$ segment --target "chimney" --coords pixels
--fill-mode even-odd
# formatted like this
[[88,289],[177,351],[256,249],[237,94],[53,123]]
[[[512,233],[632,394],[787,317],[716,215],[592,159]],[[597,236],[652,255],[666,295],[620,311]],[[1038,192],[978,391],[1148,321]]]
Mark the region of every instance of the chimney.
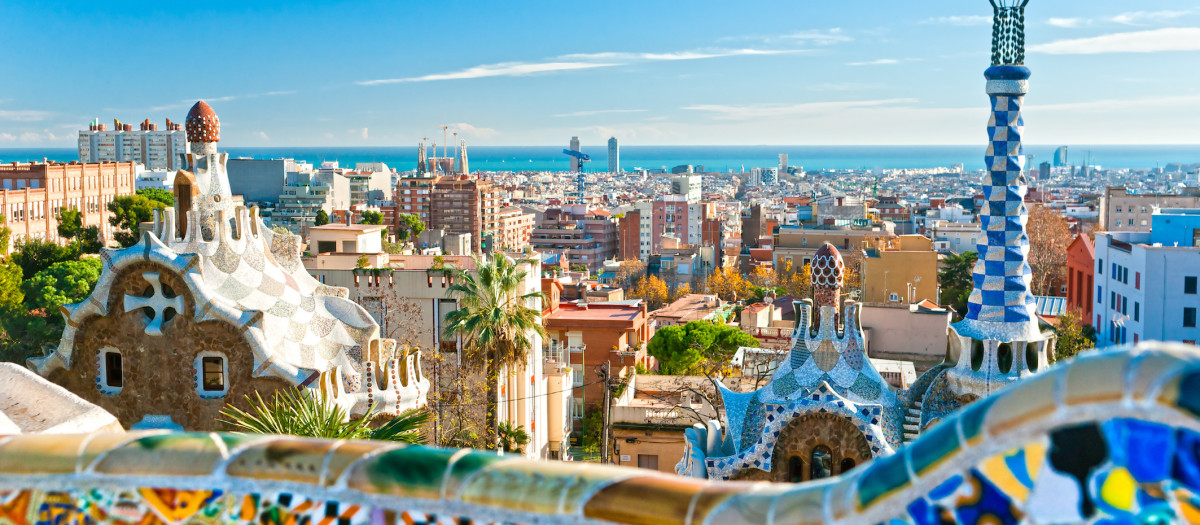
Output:
[[345,223],[347,227],[352,225],[352,210],[347,210],[345,217],[346,221]]

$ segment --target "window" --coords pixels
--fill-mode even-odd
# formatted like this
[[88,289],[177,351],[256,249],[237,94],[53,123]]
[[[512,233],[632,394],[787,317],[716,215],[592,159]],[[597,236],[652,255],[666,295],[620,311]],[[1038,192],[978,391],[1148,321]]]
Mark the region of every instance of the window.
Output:
[[1135,289],[1139,289],[1140,291],[1140,272],[1135,272]]
[[897,302],[899,301],[899,297],[897,293],[890,293],[889,296],[889,301],[892,302]]
[[795,483],[804,481],[803,477],[804,467],[803,460],[797,456],[792,456],[789,460],[788,470],[789,482]]
[[1102,291],[1102,287],[1098,285],[1096,287],[1096,295],[1097,303],[1102,303],[1102,298],[1103,296]]
[[572,408],[572,419],[582,420],[584,417],[584,405],[582,399],[573,399]]
[[202,398],[209,398],[222,397],[229,391],[229,384],[228,380],[229,374],[227,358],[222,353],[211,351],[202,351],[196,358],[194,364],[197,391]]
[[1183,327],[1190,328],[1196,328],[1197,310],[1195,307],[1185,307],[1183,313]]
[[653,470],[658,470],[658,455],[654,455],[638,454],[638,467]]
[[830,449],[823,445],[819,445],[813,449],[811,456],[810,471],[810,480],[816,480],[830,477],[833,475],[832,454]]
[[1184,281],[1184,294],[1197,294],[1197,276],[1185,276]]
[[1097,272],[1099,275],[1103,275],[1103,270],[1104,264],[1103,259],[1099,259],[1098,261],[1097,268]]
[[210,392],[224,390],[225,381],[224,368],[224,359],[220,357],[202,357],[202,390]]
[[844,473],[854,468],[856,464],[855,460],[850,458],[844,458],[840,463],[839,473]]
[[1134,309],[1133,320],[1136,322],[1140,321],[1140,303],[1135,301],[1134,305]]
[[101,361],[100,372],[102,381],[101,384],[101,390],[110,395],[117,393],[123,388],[123,362],[121,353],[114,349],[106,349],[101,352]]
[[318,247],[318,253],[329,253],[336,252],[337,250],[335,241],[318,241],[317,245]]

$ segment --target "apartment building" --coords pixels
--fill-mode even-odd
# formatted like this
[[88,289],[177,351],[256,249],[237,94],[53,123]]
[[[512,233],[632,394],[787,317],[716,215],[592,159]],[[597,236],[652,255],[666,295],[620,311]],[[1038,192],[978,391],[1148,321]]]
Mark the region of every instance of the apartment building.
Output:
[[633,231],[636,222],[638,245],[637,257],[644,260],[662,250],[664,237],[675,237],[680,244],[702,245],[704,241],[704,220],[715,217],[715,204],[710,202],[689,202],[687,195],[673,194],[661,196],[652,201],[639,201],[618,210],[625,214],[623,219],[628,225],[623,229]]
[[1186,188],[1178,194],[1142,194],[1130,193],[1125,187],[1107,187],[1104,194],[1101,198],[1099,223],[1105,231],[1114,232],[1118,231],[1145,232],[1151,231],[1152,218],[1157,208],[1181,209],[1191,209],[1200,208],[1200,188]]
[[520,251],[529,246],[534,224],[534,214],[525,212],[517,207],[505,207],[500,209],[497,219],[498,227],[494,243],[497,249],[507,251]]
[[773,235],[773,263],[776,268],[786,268],[790,264],[792,268],[800,268],[810,263],[819,247],[827,242],[841,250],[847,264],[857,263],[861,258],[862,249],[875,246],[879,241],[892,238],[892,233],[881,226],[873,226],[862,228],[853,228],[824,225],[816,227],[779,227]]
[[0,165],[0,210],[13,234],[9,250],[21,239],[40,239],[60,242],[57,232],[57,216],[62,208],[75,209],[81,212],[83,226],[99,226],[103,238],[108,238],[109,227],[107,205],[116,197],[135,193],[137,168],[135,162],[69,163],[14,163]]
[[114,120],[114,127],[111,131],[106,125],[93,120],[88,129],[80,131],[77,141],[79,161],[84,164],[102,162],[132,162],[141,164],[149,171],[172,171],[187,167],[181,157],[187,153],[187,138],[182,124],[174,123],[168,118],[163,129],[145,119],[135,131],[133,125]]
[[1164,209],[1151,215],[1151,232],[1096,232],[1094,277],[1095,291],[1094,318],[1099,346],[1109,346],[1146,340],[1194,342],[1200,339],[1200,233],[1200,209]]
[[878,303],[915,304],[925,300],[938,301],[938,254],[933,249],[933,241],[921,235],[903,235],[895,238],[878,239],[873,246],[867,249],[863,261],[861,302]]
[[432,191],[435,177],[426,173],[401,178],[395,188],[393,197],[396,207],[397,214],[410,214],[415,215],[421,219],[424,224],[429,225],[431,218],[430,212],[432,200]]
[[618,257],[619,246],[618,224],[606,216],[593,214],[585,205],[569,205],[558,208],[547,209],[537,227],[533,229],[530,244],[543,253],[552,253],[565,254],[569,265],[584,265],[594,273],[602,269],[604,261]]
[[433,183],[430,206],[430,221],[427,227],[444,229],[448,233],[471,233],[472,250],[476,253],[491,252],[494,247],[494,240],[499,228],[500,199],[495,187],[488,181],[472,178],[467,175],[442,176]]
[[1093,322],[1095,255],[1095,244],[1087,234],[1079,234],[1073,242],[1068,246],[1067,255],[1068,276],[1066,301],[1068,310],[1078,312],[1081,317],[1080,321],[1085,325],[1092,326]]

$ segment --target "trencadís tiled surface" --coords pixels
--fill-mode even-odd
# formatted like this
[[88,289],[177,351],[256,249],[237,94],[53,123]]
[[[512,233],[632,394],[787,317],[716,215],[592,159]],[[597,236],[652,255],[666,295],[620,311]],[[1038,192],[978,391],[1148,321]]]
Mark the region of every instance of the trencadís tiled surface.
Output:
[[935,523],[948,519],[965,523],[1186,521],[1200,521],[1200,348],[1159,344],[1087,355],[971,405],[890,456],[865,465],[833,481],[803,485],[704,481],[628,468],[575,463],[537,462],[479,452],[361,441],[324,441],[290,437],[195,433],[156,433],[14,436],[0,440],[0,516],[15,523],[82,521],[99,523],[220,522],[362,524],[497,522],[745,523]]

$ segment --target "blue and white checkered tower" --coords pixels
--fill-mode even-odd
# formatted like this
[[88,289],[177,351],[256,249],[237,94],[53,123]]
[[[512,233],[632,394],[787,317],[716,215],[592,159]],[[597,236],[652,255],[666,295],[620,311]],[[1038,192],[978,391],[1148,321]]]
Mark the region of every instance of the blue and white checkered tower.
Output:
[[1045,365],[1048,346],[1054,343],[1043,335],[1037,319],[1028,258],[1030,247],[1026,227],[1028,216],[1024,201],[1029,186],[1024,172],[1025,160],[1021,139],[1023,128],[1021,108],[1028,87],[1029,69],[1023,65],[1023,11],[1028,0],[992,0],[995,13],[993,37],[992,64],[984,73],[992,110],[988,127],[989,141],[985,157],[988,175],[982,190],[985,199],[980,219],[984,235],[978,245],[979,258],[973,273],[974,287],[968,301],[968,310],[963,320],[952,325],[960,351],[956,375],[967,375],[963,379],[977,387],[968,389],[983,395],[1020,377],[1037,371]]

